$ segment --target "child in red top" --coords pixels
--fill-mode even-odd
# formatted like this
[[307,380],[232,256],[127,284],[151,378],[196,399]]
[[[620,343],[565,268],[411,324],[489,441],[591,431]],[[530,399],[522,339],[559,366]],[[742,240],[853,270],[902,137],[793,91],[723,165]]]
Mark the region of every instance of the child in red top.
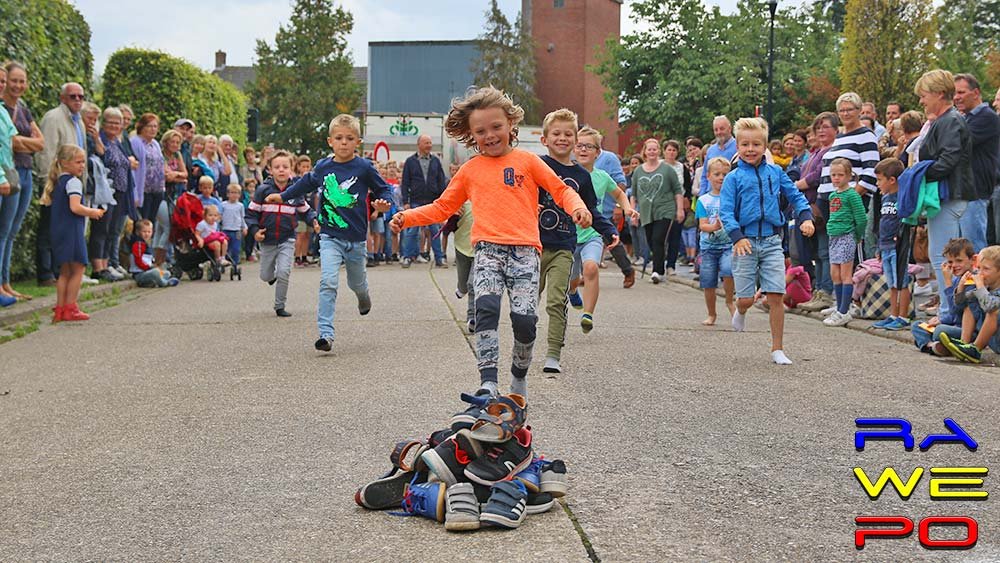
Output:
[[790,258],[785,257],[786,272],[785,276],[786,284],[786,292],[783,300],[786,307],[793,308],[802,303],[810,301],[812,297],[812,291],[810,279],[803,266],[792,266]]
[[526,381],[536,329],[539,274],[538,187],[547,190],[558,205],[572,215],[574,222],[584,228],[590,225],[592,218],[582,200],[537,155],[511,147],[524,113],[503,91],[488,87],[477,90],[454,102],[444,125],[448,134],[481,154],[463,165],[441,196],[433,203],[395,214],[390,225],[394,233],[406,228],[444,222],[469,199],[476,220],[472,227],[471,240],[474,247],[474,289],[476,312],[475,334],[481,387],[477,394],[497,395],[497,366],[499,358],[498,326],[502,292],[506,288],[509,297],[514,337],[511,392],[526,396]]

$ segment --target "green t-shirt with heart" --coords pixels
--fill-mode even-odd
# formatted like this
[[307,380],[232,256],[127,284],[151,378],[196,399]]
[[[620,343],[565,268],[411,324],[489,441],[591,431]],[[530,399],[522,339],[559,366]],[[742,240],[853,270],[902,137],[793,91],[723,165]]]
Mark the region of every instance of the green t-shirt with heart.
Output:
[[631,185],[640,215],[640,221],[643,226],[654,221],[662,219],[675,220],[677,211],[676,204],[676,196],[682,194],[682,187],[675,171],[672,167],[661,161],[658,167],[652,172],[646,172],[641,165],[634,169],[631,179]]

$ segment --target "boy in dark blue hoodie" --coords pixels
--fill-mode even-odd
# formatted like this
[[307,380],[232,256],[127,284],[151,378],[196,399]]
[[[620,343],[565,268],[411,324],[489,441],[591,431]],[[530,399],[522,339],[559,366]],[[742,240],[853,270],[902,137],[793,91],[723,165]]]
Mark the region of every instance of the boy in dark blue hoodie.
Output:
[[725,177],[720,196],[720,218],[733,244],[732,268],[738,308],[732,319],[733,328],[738,332],[745,330],[745,315],[753,303],[758,281],[760,291],[768,298],[772,344],[771,359],[775,364],[788,365],[793,364],[783,351],[785,270],[781,236],[786,220],[780,209],[780,195],[784,195],[795,211],[799,229],[805,237],[813,236],[814,228],[809,203],[780,167],[766,162],[765,155],[768,138],[768,125],[762,118],[742,118],[735,124],[735,132],[739,159],[735,169]]
[[267,196],[266,203],[279,203],[303,196],[312,191],[319,190],[319,208],[321,276],[317,321],[320,336],[314,345],[317,350],[328,352],[332,350],[335,334],[333,325],[341,264],[346,267],[348,286],[357,296],[360,315],[366,315],[371,310],[371,304],[366,275],[366,244],[368,229],[368,199],[373,196],[372,206],[376,211],[385,212],[391,208],[392,190],[368,161],[356,156],[356,150],[361,138],[359,120],[352,116],[341,113],[330,122],[328,142],[334,154],[317,162],[315,168],[301,178],[285,191]]

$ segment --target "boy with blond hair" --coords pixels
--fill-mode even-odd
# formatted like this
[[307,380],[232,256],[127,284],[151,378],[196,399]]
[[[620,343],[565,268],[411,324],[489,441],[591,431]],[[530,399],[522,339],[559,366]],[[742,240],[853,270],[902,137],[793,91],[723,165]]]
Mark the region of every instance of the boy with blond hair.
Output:
[[342,113],[330,121],[328,143],[334,155],[318,160],[316,166],[283,192],[269,195],[265,201],[270,204],[279,204],[319,189],[318,221],[320,226],[321,277],[317,318],[319,337],[313,345],[318,351],[328,352],[332,350],[335,334],[333,325],[341,264],[346,267],[348,287],[357,295],[359,314],[367,315],[372,307],[366,276],[366,245],[369,216],[367,202],[371,195],[373,209],[383,213],[390,209],[391,189],[368,160],[356,156],[356,150],[361,140],[360,123],[356,117]]
[[[548,349],[543,369],[547,373],[561,373],[561,349],[564,345],[567,316],[567,292],[570,280],[578,275],[576,257],[580,248],[587,247],[588,259],[593,260],[592,253],[599,262],[604,245],[601,234],[616,245],[618,233],[608,219],[599,211],[598,203],[603,196],[597,195],[589,172],[571,160],[577,141],[577,114],[564,108],[548,113],[544,119],[542,143],[549,151],[541,158],[563,182],[578,194],[593,217],[594,228],[577,229],[572,217],[557,205],[550,192],[539,190],[538,196],[539,211],[538,224],[542,251],[539,282],[539,294],[546,291],[546,311],[549,315],[548,336]],[[585,311],[581,324],[585,333],[592,328],[591,309]]]
[[761,293],[766,295],[769,310],[772,344],[771,359],[776,365],[792,365],[783,349],[784,308],[782,301],[785,290],[784,273],[784,257],[781,238],[782,229],[787,222],[780,208],[779,194],[783,194],[795,211],[800,230],[806,236],[813,236],[814,228],[809,203],[779,166],[767,163],[765,156],[768,138],[768,125],[762,118],[742,118],[735,125],[738,160],[736,168],[726,176],[721,190],[720,215],[724,228],[733,244],[733,274],[738,308],[732,318],[732,327],[738,332],[745,331],[747,310],[753,305],[758,279]]
[[1000,314],[1000,246],[993,245],[985,248],[978,253],[978,271],[967,271],[958,282],[959,287],[975,285],[974,298],[978,308],[970,306],[965,308],[962,318],[962,339],[955,339],[946,332],[939,333],[940,341],[951,355],[964,362],[980,363],[983,350],[988,347],[996,353],[1000,353],[1000,335],[998,335],[998,314]]

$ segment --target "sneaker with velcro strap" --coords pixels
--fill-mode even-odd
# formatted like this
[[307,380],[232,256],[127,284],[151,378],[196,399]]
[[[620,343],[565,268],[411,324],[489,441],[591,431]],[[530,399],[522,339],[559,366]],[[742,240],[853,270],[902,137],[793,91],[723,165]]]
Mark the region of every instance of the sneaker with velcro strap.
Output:
[[481,507],[472,483],[458,483],[447,487],[446,492],[446,500],[445,529],[449,531],[465,531],[476,530],[481,527],[480,519]]
[[532,460],[531,436],[530,427],[525,426],[514,433],[514,438],[502,443],[483,444],[484,448],[483,454],[469,464],[464,471],[465,476],[470,480],[479,484],[492,485],[497,482],[509,479],[529,466]]
[[528,492],[526,512],[531,515],[539,514],[547,512],[554,506],[555,502],[553,496],[549,493],[540,492],[535,493]]
[[446,510],[446,484],[439,482],[428,482],[419,484],[408,485],[401,503],[402,513],[396,515],[409,515],[422,516],[440,522],[445,522]]
[[528,493],[522,482],[518,480],[509,480],[496,483],[492,486],[489,500],[480,515],[480,522],[483,524],[511,529],[516,529],[523,521],[527,514],[527,501]]
[[541,468],[540,491],[551,494],[554,498],[560,498],[566,494],[568,487],[566,474],[567,472],[565,462],[561,460],[544,460]]
[[482,446],[475,440],[471,438],[469,430],[463,429],[449,437],[434,448],[423,451],[421,458],[431,472],[442,482],[450,486],[467,480],[464,473],[466,467],[483,453]]

